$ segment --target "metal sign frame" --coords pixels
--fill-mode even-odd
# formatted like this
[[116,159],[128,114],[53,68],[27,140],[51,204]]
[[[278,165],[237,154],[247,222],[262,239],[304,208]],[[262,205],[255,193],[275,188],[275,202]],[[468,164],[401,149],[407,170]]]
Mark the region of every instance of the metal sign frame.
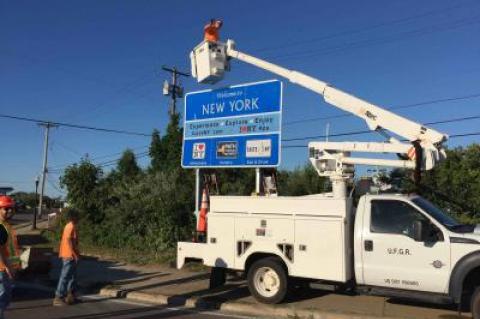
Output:
[[[181,161],[182,168],[200,169],[217,168],[247,168],[270,167],[276,167],[280,166],[281,162],[282,148],[281,150],[282,122],[283,100],[283,83],[276,79],[270,80],[247,83],[225,87],[224,88],[203,90],[188,93],[185,95],[184,108],[184,124],[182,148]],[[187,119],[187,106],[188,96],[202,93],[219,91],[227,89],[232,89],[246,87],[266,83],[279,83],[279,95],[280,93],[278,110],[238,115],[230,115],[197,120]],[[247,141],[249,136],[257,136],[259,141],[262,137],[266,138],[269,136],[278,134],[278,143],[275,139],[271,139],[272,143],[271,148],[273,153],[274,147],[276,145],[278,149],[274,150],[279,154],[275,164],[270,164],[232,165],[184,165],[184,156],[186,144],[186,141],[197,140],[207,140],[224,139],[220,142],[225,142],[225,138],[232,137],[232,139],[237,139],[241,137]],[[273,113],[278,113],[278,131],[262,133],[253,133],[237,134],[231,135],[211,136],[203,138],[190,138],[186,136],[187,132],[187,126],[188,122],[197,121],[213,121],[221,119],[236,119],[244,117],[268,115]]]

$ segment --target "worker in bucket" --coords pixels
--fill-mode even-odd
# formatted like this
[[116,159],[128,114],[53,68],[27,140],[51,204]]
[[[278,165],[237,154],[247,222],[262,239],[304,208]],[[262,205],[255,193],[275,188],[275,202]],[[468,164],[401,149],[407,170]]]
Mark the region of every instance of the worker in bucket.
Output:
[[2,195],[0,198],[0,319],[4,319],[4,312],[11,300],[12,290],[12,282],[14,278],[15,272],[21,268],[20,257],[19,259],[20,253],[16,233],[15,231],[8,221],[15,214],[15,201],[9,196]]
[[62,269],[55,294],[55,298],[53,302],[53,306],[58,306],[71,305],[80,301],[80,300],[75,297],[76,287],[77,264],[78,264],[80,254],[78,246],[78,233],[77,229],[78,213],[75,209],[68,209],[66,212],[67,223],[64,228],[60,244],[59,252],[59,256],[62,261]]
[[219,39],[219,29],[222,27],[223,23],[221,20],[215,19],[211,19],[209,23],[204,27],[204,40],[206,41],[213,42],[217,42]]

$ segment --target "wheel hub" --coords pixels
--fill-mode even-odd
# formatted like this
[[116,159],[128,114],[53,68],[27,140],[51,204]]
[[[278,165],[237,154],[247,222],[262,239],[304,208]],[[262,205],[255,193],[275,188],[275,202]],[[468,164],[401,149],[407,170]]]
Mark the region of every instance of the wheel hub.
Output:
[[257,292],[266,297],[271,297],[278,293],[280,286],[280,279],[278,275],[272,268],[268,267],[259,268],[255,274],[254,282]]

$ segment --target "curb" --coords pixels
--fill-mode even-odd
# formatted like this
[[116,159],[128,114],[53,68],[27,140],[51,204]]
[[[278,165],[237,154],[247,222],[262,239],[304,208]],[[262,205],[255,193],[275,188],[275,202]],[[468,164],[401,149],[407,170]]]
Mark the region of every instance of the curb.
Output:
[[186,308],[206,310],[218,310],[227,312],[259,317],[291,318],[320,319],[372,319],[376,318],[391,319],[395,319],[392,317],[388,317],[372,315],[367,315],[351,313],[345,313],[329,312],[313,309],[296,309],[292,307],[284,306],[280,305],[274,306],[263,304],[250,304],[239,302],[217,302],[198,297],[171,296],[159,294],[131,291],[121,289],[109,288],[102,288],[98,294],[102,296],[112,298],[123,298],[136,301],[161,305],[176,306],[181,306]]

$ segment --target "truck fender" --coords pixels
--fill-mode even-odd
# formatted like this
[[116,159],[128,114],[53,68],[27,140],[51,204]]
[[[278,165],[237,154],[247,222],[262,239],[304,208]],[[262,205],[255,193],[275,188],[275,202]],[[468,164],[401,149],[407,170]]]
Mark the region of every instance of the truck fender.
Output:
[[480,251],[476,251],[462,257],[455,265],[450,277],[449,288],[449,294],[453,299],[455,303],[460,303],[461,301],[463,287],[463,283],[467,275],[474,269],[480,266]]
[[244,271],[248,271],[248,267],[250,266],[256,261],[263,258],[270,257],[276,257],[280,259],[284,264],[288,273],[290,273],[289,264],[288,266],[287,260],[280,255],[272,252],[255,251],[250,254],[246,257],[245,262],[243,266]]

